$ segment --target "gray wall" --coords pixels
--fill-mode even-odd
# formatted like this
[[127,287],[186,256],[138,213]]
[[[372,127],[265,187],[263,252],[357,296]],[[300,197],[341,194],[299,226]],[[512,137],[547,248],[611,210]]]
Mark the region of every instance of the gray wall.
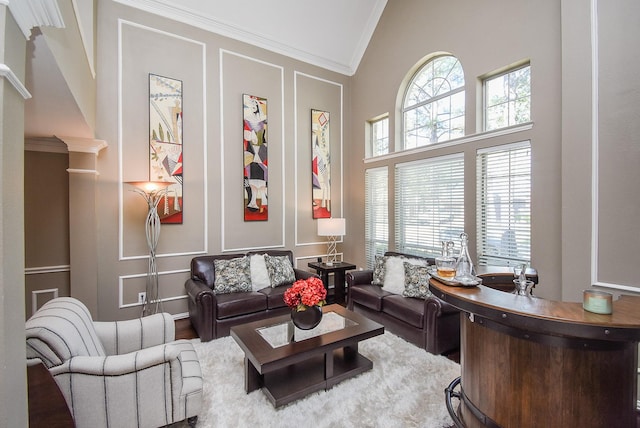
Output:
[[[532,148],[532,265],[539,270],[543,282],[535,291],[545,298],[560,298],[561,280],[561,111],[561,33],[560,6],[557,1],[530,2],[526,0],[470,2],[462,0],[432,1],[408,0],[388,3],[361,64],[352,81],[353,108],[350,120],[354,126],[346,154],[347,164],[345,182],[349,182],[345,195],[351,203],[347,206],[347,219],[350,224],[363,226],[350,228],[344,251],[349,260],[361,265],[365,264],[364,245],[364,172],[366,168],[384,166],[389,168],[389,196],[390,242],[393,249],[393,177],[395,163],[453,153],[465,153],[465,229],[472,238],[471,247],[475,249],[475,154],[477,149],[530,139]],[[481,132],[479,109],[481,105],[480,77],[522,60],[531,60],[532,126],[511,134],[482,136],[454,145],[442,145],[410,154],[401,154],[364,162],[365,121],[389,112],[391,147],[399,144],[401,119],[398,113],[405,83],[425,57],[442,52],[453,54],[461,61],[465,74],[466,106],[466,134],[472,136]]]
[[[311,170],[310,109],[328,110],[331,115],[332,194],[334,216],[342,215],[342,148],[344,136],[350,132],[345,117],[349,110],[348,95],[349,78],[248,45],[108,1],[100,1],[98,13],[98,94],[96,138],[107,141],[110,146],[98,155],[98,191],[97,206],[99,230],[98,257],[98,316],[103,320],[138,316],[137,293],[144,290],[147,265],[147,251],[143,225],[147,204],[123,182],[148,179],[148,74],[152,73],[183,81],[184,150],[184,223],[162,227],[158,251],[161,296],[165,299],[164,308],[174,314],[186,314],[183,283],[187,279],[190,259],[197,255],[271,247],[293,249],[298,267],[306,267],[307,262],[326,253],[326,240],[316,235],[316,223],[311,214]],[[269,220],[265,222],[243,222],[242,155],[242,97],[244,93],[267,98],[269,129]]]
[[[465,152],[466,230],[475,237],[475,149],[513,141],[532,140],[532,265],[538,269],[542,283],[536,289],[537,294],[546,298],[581,301],[583,289],[593,286],[604,288],[616,294],[637,292],[640,283],[635,268],[640,238],[637,220],[640,209],[637,193],[640,178],[637,167],[640,156],[637,145],[640,108],[637,72],[640,67],[639,54],[630,47],[640,36],[639,22],[640,6],[632,0],[609,2],[599,1],[592,16],[589,2],[574,0],[529,2],[524,0],[483,2],[441,1],[422,2],[415,0],[388,4],[359,69],[353,79],[352,142],[347,153],[346,182],[358,184],[348,187],[345,197],[356,203],[347,206],[349,223],[364,223],[363,178],[365,167],[389,166],[391,190],[393,186],[393,166],[399,162],[457,152]],[[532,128],[506,136],[478,135],[476,140],[459,145],[364,162],[365,121],[384,113],[390,113],[392,146],[399,143],[399,103],[403,85],[424,56],[446,51],[460,58],[465,71],[467,106],[466,134],[472,135],[479,133],[480,76],[526,59],[531,61],[532,91]],[[364,228],[351,230],[344,250],[349,259],[360,265],[364,263]],[[600,48],[597,55],[592,52],[592,37]],[[390,203],[390,231],[393,231],[393,207]]]

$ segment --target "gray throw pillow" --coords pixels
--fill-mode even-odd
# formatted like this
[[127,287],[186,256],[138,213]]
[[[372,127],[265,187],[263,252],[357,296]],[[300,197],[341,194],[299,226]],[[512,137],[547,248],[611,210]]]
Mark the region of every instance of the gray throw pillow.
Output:
[[375,255],[375,263],[373,271],[373,275],[372,284],[382,286],[384,285],[385,270],[386,262],[389,256],[381,256]]
[[425,299],[431,295],[429,288],[429,282],[430,276],[428,273],[428,267],[426,266],[415,265],[410,263],[404,262],[405,278],[405,288],[403,292],[403,296]]
[[245,257],[230,259],[220,259],[214,260],[214,270],[215,274],[214,287],[214,293],[219,294],[238,292],[246,292],[251,291],[251,276],[249,258]]
[[292,284],[296,279],[294,269],[288,256],[271,256],[265,253],[264,257],[266,266],[271,284],[272,287],[275,287],[286,284]]

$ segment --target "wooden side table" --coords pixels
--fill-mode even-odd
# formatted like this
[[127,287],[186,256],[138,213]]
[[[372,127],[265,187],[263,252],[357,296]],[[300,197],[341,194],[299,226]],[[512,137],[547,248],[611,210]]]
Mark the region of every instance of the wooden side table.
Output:
[[343,305],[345,304],[345,271],[356,269],[356,265],[345,262],[336,262],[331,265],[328,265],[323,262],[309,262],[308,266],[316,271],[320,276],[326,289],[329,290],[329,274],[333,272],[335,281],[335,303]]

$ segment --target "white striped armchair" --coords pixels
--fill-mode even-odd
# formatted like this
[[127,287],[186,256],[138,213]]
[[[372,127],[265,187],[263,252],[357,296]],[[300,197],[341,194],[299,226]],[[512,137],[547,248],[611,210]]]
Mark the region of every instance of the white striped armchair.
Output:
[[191,343],[185,340],[175,341],[175,326],[172,317],[165,313],[132,320],[113,322],[93,322],[90,313],[83,303],[73,298],[56,298],[43,305],[26,323],[27,358],[40,360],[47,367],[63,394],[77,427],[159,427],[187,419],[191,427],[195,425],[202,401],[202,377],[199,360]]

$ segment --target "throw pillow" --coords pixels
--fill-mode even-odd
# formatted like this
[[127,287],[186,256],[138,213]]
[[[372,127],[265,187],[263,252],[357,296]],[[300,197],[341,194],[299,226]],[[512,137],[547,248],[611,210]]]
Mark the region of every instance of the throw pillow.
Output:
[[214,287],[214,293],[219,294],[238,292],[246,292],[251,291],[251,277],[249,259],[245,257],[230,259],[222,259],[214,260],[214,270],[215,274]]
[[250,262],[251,282],[252,290],[255,291],[268,287],[271,285],[268,271],[267,271],[264,254],[254,254],[250,256]]
[[386,263],[383,287],[385,290],[393,293],[402,295],[405,288],[405,277],[404,262],[408,263],[412,265],[421,266],[427,266],[427,262],[426,259],[413,258],[409,258],[401,256],[388,256]]
[[403,262],[408,259],[401,256],[388,256],[385,265],[385,272],[384,276],[383,289],[396,294],[402,294],[404,290],[404,269]]
[[285,256],[271,256],[265,253],[264,257],[266,266],[269,275],[271,287],[275,287],[286,284],[292,284],[295,280],[295,273],[289,257]]
[[382,286],[384,283],[385,271],[385,267],[388,256],[381,256],[375,255],[375,263],[373,271],[373,275],[372,284]]
[[405,288],[402,294],[406,297],[411,297],[425,299],[431,295],[428,285],[430,276],[428,273],[428,267],[416,265],[406,262],[404,263],[405,279]]

